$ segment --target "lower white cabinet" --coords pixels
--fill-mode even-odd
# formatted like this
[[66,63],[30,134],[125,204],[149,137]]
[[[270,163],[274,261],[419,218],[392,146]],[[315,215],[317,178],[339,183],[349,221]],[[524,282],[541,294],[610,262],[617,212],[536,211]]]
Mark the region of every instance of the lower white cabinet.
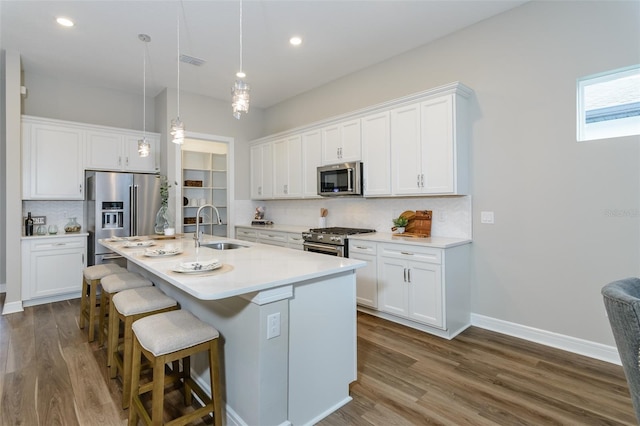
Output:
[[379,288],[379,310],[444,329],[443,306],[443,295],[441,269],[440,263],[441,257],[440,249],[419,248],[397,244],[382,244],[378,268]]
[[31,237],[22,240],[22,300],[26,306],[66,299],[76,298],[80,296],[83,270],[86,266],[86,235],[76,236],[46,237],[41,238]]
[[432,247],[425,245],[390,242],[382,237],[382,241],[375,241],[354,237],[349,240],[349,258],[367,261],[367,266],[356,270],[357,278],[357,297],[358,309],[371,314],[449,339],[454,337],[470,325],[470,304],[469,243],[445,248]]
[[349,244],[349,258],[366,261],[367,265],[356,270],[356,300],[359,305],[366,306],[372,308],[378,308],[377,259],[376,255],[377,245],[376,243],[358,241]]
[[304,241],[300,232],[295,232],[279,231],[268,229],[257,229],[249,227],[236,227],[236,239],[241,240],[260,243],[267,244],[299,250],[303,250],[303,245]]

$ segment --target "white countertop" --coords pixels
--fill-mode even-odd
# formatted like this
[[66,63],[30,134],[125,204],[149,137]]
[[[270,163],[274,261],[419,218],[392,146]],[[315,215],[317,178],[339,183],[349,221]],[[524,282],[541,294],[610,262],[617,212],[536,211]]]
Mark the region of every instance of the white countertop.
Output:
[[427,238],[403,237],[399,234],[386,233],[382,232],[375,232],[377,233],[365,234],[360,234],[349,236],[349,241],[371,241],[385,243],[397,243],[420,246],[427,247],[440,248],[444,249],[471,243],[471,239],[441,237],[434,236]]
[[[248,247],[231,250],[217,250],[202,246],[197,251],[191,234],[187,234],[182,238],[163,240],[155,240],[155,244],[149,248],[179,247],[184,251],[178,255],[161,257],[148,257],[144,254],[147,247],[124,248],[125,241],[113,242],[106,240],[100,240],[101,244],[132,262],[199,299],[206,300],[216,300],[275,288],[296,283],[302,281],[348,271],[365,266],[366,262],[250,242],[219,237],[205,236],[202,242],[223,241],[233,242]],[[216,258],[224,265],[220,268],[209,272],[187,274],[172,271],[181,262],[199,261],[204,262]]]

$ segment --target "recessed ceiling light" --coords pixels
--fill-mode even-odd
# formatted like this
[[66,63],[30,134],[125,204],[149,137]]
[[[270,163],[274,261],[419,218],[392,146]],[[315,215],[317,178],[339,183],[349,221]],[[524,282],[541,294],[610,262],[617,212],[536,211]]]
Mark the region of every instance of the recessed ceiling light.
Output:
[[56,20],[58,24],[59,24],[66,27],[70,27],[74,26],[74,22],[68,18],[62,17],[58,17]]
[[301,44],[302,43],[302,39],[301,38],[297,36],[292,36],[289,41],[291,45],[297,46]]

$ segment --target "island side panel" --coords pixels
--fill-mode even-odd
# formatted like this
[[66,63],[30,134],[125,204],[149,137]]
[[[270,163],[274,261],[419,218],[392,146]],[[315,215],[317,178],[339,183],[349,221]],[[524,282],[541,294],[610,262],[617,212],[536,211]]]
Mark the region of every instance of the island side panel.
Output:
[[[188,310],[202,320],[219,330],[222,351],[221,370],[223,395],[225,402],[225,410],[226,424],[267,425],[287,424],[287,395],[289,320],[288,303],[286,299],[259,306],[240,297],[209,301],[197,299],[129,261],[129,268],[146,276],[164,292],[178,301],[182,309]],[[194,377],[210,395],[208,363],[205,357],[197,356],[192,362],[191,367]],[[267,340],[267,316],[280,311],[282,323],[280,336]]]
[[355,271],[349,271],[344,273],[304,282],[294,286],[294,296],[289,302],[289,313],[290,317],[289,332],[289,421],[294,425],[303,425],[314,424],[351,400],[349,393],[349,384],[357,379],[356,302]]

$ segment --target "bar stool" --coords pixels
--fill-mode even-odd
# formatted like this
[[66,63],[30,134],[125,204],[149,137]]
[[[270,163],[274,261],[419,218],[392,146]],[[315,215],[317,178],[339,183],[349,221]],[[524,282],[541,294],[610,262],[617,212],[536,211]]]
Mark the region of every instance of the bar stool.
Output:
[[[132,326],[133,322],[147,316],[178,309],[178,304],[174,299],[166,295],[156,287],[144,287],[121,291],[112,297],[110,305],[107,348],[109,371],[109,378],[115,378],[120,371],[123,385],[122,396],[122,406],[124,410],[129,407],[131,391],[131,367],[133,344],[133,335]],[[119,345],[120,321],[124,326],[123,342]]]
[[153,285],[151,281],[137,273],[133,272],[123,271],[124,272],[114,274],[104,277],[101,281],[102,291],[99,318],[99,328],[98,341],[101,346],[108,334],[107,325],[107,317],[109,310],[109,306],[113,295],[121,291],[131,289],[145,287],[149,287]]
[[83,276],[81,300],[81,306],[79,320],[79,328],[84,329],[87,319],[89,323],[88,340],[90,342],[94,341],[95,325],[95,320],[97,316],[97,289],[102,278],[109,275],[120,272],[127,272],[125,269],[116,264],[101,264],[87,267],[83,271]]
[[[172,425],[185,425],[210,413],[214,414],[214,424],[218,426],[222,424],[220,380],[219,373],[220,364],[218,350],[218,341],[219,333],[216,329],[200,320],[188,311],[179,310],[150,316],[138,320],[133,323],[134,338],[132,360],[131,404],[129,415],[129,425],[137,425],[138,416],[147,424],[159,425],[163,423],[164,397],[165,384],[174,382],[182,378],[184,385],[184,402],[187,406],[191,405],[192,391],[206,404],[202,407],[171,421]],[[211,388],[211,399],[204,391],[190,376],[190,356],[201,351],[208,351]],[[150,361],[153,372],[153,379],[150,383],[140,384],[141,354]],[[177,377],[165,377],[165,364],[182,358],[183,372]],[[140,396],[152,390],[152,402],[151,417],[143,405]]]

